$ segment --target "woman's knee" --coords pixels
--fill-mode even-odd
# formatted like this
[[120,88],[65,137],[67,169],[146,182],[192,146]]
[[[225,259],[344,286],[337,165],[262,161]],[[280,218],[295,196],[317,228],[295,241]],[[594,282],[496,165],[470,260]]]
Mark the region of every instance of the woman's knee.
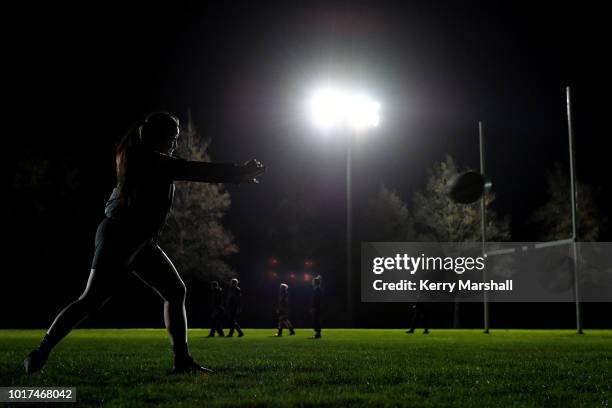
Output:
[[116,285],[116,282],[112,282],[110,279],[106,279],[103,273],[94,269],[92,269],[85,289],[76,301],[84,304],[96,306],[101,306],[109,300],[113,293],[113,284]]
[[89,310],[100,309],[111,297],[111,295],[105,295],[97,294],[85,291],[74,303],[79,304]]
[[103,302],[107,300],[112,296],[113,290],[103,285],[98,284],[94,285],[88,284],[88,285],[78,299],[79,301],[90,302]]

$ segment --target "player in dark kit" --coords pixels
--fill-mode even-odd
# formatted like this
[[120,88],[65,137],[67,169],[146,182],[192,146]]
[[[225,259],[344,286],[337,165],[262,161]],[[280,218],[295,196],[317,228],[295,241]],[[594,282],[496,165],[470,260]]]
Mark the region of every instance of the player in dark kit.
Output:
[[419,296],[416,303],[413,304],[412,309],[412,315],[410,327],[405,333],[412,334],[414,333],[419,317],[420,319],[421,317],[424,329],[423,334],[429,334],[428,326],[428,322],[426,302],[423,302]]
[[278,319],[278,332],[274,335],[277,337],[282,337],[283,328],[285,327],[289,329],[291,335],[295,335],[294,327],[293,326],[289,319],[289,309],[288,288],[288,284],[282,283],[279,289],[279,293],[277,309]]
[[31,352],[23,362],[27,373],[33,373],[42,369],[52,349],[80,322],[103,305],[123,286],[129,273],[133,273],[159,294],[164,301],[164,319],[174,351],[174,363],[172,372],[211,372],[198,364],[190,357],[187,341],[187,323],[185,307],[186,288],[176,269],[168,257],[158,245],[158,238],[172,204],[174,193],[174,180],[217,183],[257,183],[256,178],[266,170],[258,161],[253,160],[241,165],[187,161],[173,156],[180,132],[178,119],[168,113],[160,112],[151,114],[131,127],[118,146],[116,156],[117,185],[106,205],[105,218],[98,226],[92,264],[86,288],[80,297],[61,311],[47,332],[38,348]]
[[223,294],[222,290],[217,281],[211,281],[211,300],[212,304],[211,325],[210,334],[206,337],[214,337],[216,332],[220,337],[224,337],[224,333],[222,327],[222,319],[224,314],[223,299]]
[[242,296],[241,289],[238,285],[239,283],[238,279],[231,279],[231,284],[229,290],[227,302],[228,314],[229,319],[230,323],[230,329],[228,337],[233,337],[234,331],[235,329],[238,333],[238,337],[242,337],[244,334],[238,322],[238,316],[241,312],[242,305],[242,301],[241,296]]
[[313,339],[317,339],[321,338],[322,322],[322,298],[321,277],[317,275],[312,281],[313,288],[312,301],[311,314],[312,312],[314,333],[312,337]]

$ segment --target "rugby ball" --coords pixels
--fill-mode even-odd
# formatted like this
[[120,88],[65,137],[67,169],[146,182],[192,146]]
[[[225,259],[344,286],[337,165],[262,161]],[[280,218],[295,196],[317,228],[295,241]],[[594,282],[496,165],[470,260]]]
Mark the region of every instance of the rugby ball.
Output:
[[473,171],[467,171],[458,174],[449,180],[447,187],[447,190],[450,197],[454,202],[464,204],[470,204],[477,201],[482,197],[485,187],[485,181],[483,177],[480,173]]

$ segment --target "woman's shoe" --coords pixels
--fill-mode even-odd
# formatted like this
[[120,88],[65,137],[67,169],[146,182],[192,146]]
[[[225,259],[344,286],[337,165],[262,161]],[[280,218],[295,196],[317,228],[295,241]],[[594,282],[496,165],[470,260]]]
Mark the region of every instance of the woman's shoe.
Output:
[[48,358],[48,354],[43,352],[39,349],[35,349],[24,359],[23,364],[25,370],[27,374],[33,374],[39,371],[41,371]]
[[210,374],[213,373],[213,370],[203,367],[199,363],[195,362],[191,356],[188,356],[187,358],[179,360],[175,360],[174,366],[171,371],[171,374],[196,373]]

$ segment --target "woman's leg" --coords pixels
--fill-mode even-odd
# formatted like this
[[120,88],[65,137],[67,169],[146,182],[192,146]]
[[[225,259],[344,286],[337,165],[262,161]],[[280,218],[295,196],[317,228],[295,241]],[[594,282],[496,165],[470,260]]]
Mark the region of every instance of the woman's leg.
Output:
[[150,246],[144,249],[134,264],[136,275],[159,294],[164,301],[164,320],[176,358],[180,359],[188,357],[187,332],[187,320],[185,306],[186,288],[176,269],[168,257],[158,245]]
[[49,348],[49,351],[77,325],[91,314],[101,308],[112,296],[117,285],[116,279],[109,279],[112,274],[105,271],[99,271],[92,269],[90,273],[86,288],[79,298],[64,308],[58,315],[47,332],[45,346]]
[[24,366],[27,373],[34,373],[42,369],[50,353],[57,344],[77,325],[91,314],[99,309],[112,297],[116,283],[116,276],[113,276],[113,271],[104,271],[91,269],[86,288],[79,298],[64,308],[57,316],[41,342],[38,348],[31,353],[24,361]]
[[134,264],[135,269],[134,273],[143,281],[160,295],[164,301],[164,320],[174,352],[174,365],[172,373],[185,373],[189,372],[212,373],[212,370],[203,367],[194,361],[189,354],[187,342],[187,322],[185,306],[186,288],[175,267],[158,245],[147,245],[139,255]]
[[87,285],[81,296],[62,310],[55,319],[38,348],[29,355],[24,362],[27,373],[32,373],[41,369],[51,351],[76,325],[105,304],[112,296],[120,285],[117,284],[125,277],[125,268],[131,257],[138,253],[142,245],[136,240],[131,240],[129,235],[119,222],[107,218],[100,223],[96,232],[94,256]]

